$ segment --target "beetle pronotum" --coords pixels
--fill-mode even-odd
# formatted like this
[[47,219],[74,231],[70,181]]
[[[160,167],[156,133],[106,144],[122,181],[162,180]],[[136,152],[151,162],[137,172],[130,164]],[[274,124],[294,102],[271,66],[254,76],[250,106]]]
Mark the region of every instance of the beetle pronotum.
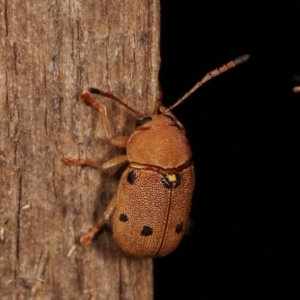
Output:
[[[129,106],[121,100],[111,94],[93,88],[81,95],[82,100],[90,104],[99,111],[105,134],[111,144],[120,147],[126,148],[127,154],[113,158],[105,163],[99,164],[90,159],[78,159],[71,157],[63,157],[63,162],[68,165],[86,165],[104,170],[126,161],[130,163],[120,179],[117,195],[113,197],[103,215],[89,232],[80,238],[81,244],[89,244],[93,238],[113,214],[113,235],[118,246],[125,254],[138,257],[153,257],[166,255],[174,250],[180,242],[186,229],[189,215],[194,184],[194,175],[191,150],[183,127],[170,111],[181,103],[203,84],[214,77],[248,60],[249,55],[244,55],[206,74],[189,92],[168,108],[160,108],[160,114],[146,116]],[[111,137],[108,131],[108,120],[105,106],[93,98],[90,93],[98,94],[116,101],[138,116],[135,132],[130,136]]]

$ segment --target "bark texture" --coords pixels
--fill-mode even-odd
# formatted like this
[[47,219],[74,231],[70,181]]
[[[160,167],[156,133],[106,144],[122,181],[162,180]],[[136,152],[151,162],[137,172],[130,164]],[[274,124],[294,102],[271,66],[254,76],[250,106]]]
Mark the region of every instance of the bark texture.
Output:
[[[0,228],[0,299],[152,299],[152,261],[124,257],[115,246],[109,227],[89,246],[79,245],[79,237],[91,227],[116,192],[121,172],[116,168],[103,173],[90,168],[68,167],[61,162],[62,156],[87,157],[102,162],[122,153],[120,149],[110,145],[105,137],[97,111],[80,100],[79,95],[91,85],[112,93],[143,113],[153,113],[157,107],[159,58],[159,0],[86,0],[48,0],[44,1],[14,0],[0,0]],[[112,135],[129,135],[134,127],[135,116],[109,99],[97,98],[106,105],[111,124],[110,128]]]

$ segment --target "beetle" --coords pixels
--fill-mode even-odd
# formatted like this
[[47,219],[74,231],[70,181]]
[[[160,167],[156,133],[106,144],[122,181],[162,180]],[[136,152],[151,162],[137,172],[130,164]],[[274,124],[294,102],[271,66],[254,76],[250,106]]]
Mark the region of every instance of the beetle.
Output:
[[[161,107],[157,115],[146,116],[130,107],[121,100],[111,94],[93,88],[81,95],[81,99],[98,109],[106,137],[112,145],[126,148],[126,155],[116,157],[102,164],[98,164],[90,159],[78,159],[66,156],[61,160],[67,165],[87,165],[104,170],[126,161],[130,163],[122,175],[119,183],[117,195],[113,197],[103,215],[89,232],[80,239],[81,243],[87,245],[101,229],[106,222],[113,216],[113,234],[116,244],[124,254],[141,258],[163,256],[167,255],[177,247],[181,240],[187,227],[195,179],[192,158],[192,152],[189,145],[184,128],[171,112],[173,108],[180,104],[205,82],[235,66],[248,60],[249,55],[244,55],[206,74],[194,87],[175,103],[168,108]],[[107,129],[109,123],[105,106],[92,97],[91,93],[110,98],[122,105],[139,117],[136,123],[136,129],[130,137],[111,137]]]

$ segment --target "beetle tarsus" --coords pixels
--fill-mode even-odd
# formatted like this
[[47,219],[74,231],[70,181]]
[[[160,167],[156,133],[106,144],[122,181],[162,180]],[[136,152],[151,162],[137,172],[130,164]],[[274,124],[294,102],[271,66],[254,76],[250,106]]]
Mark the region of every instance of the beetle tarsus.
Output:
[[77,158],[67,156],[67,157],[62,158],[62,160],[66,165],[71,166],[79,165],[84,166],[90,166],[99,169],[104,169],[102,165],[95,162],[90,159],[86,158],[87,159],[75,159]]
[[84,245],[89,245],[91,243],[92,237],[88,236],[90,235],[88,234],[85,235],[80,238],[80,243]]
[[75,165],[81,165],[80,160],[77,159],[72,157],[66,156],[68,157],[65,157],[61,159],[65,164],[70,166]]
[[99,232],[106,222],[107,221],[103,218],[99,220],[98,221],[89,232],[81,237],[80,240],[81,244],[85,245],[89,245],[94,237]]

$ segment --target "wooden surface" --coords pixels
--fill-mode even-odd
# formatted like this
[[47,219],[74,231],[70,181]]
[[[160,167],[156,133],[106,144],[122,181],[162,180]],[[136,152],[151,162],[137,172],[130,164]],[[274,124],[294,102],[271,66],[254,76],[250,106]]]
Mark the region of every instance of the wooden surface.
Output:
[[[40,1],[0,0],[0,9],[0,219],[0,299],[153,299],[152,261],[124,257],[116,248],[109,226],[96,239],[91,246],[82,246],[78,241],[80,236],[88,230],[116,192],[121,171],[115,168],[104,173],[90,168],[68,167],[61,163],[62,156],[89,157],[101,162],[124,152],[109,144],[105,137],[97,111],[80,100],[79,94],[92,85],[112,93],[143,113],[153,113],[157,106],[159,58],[159,0],[90,1],[74,0]],[[113,135],[130,134],[134,127],[135,116],[110,100],[101,98],[102,103],[106,105]]]

